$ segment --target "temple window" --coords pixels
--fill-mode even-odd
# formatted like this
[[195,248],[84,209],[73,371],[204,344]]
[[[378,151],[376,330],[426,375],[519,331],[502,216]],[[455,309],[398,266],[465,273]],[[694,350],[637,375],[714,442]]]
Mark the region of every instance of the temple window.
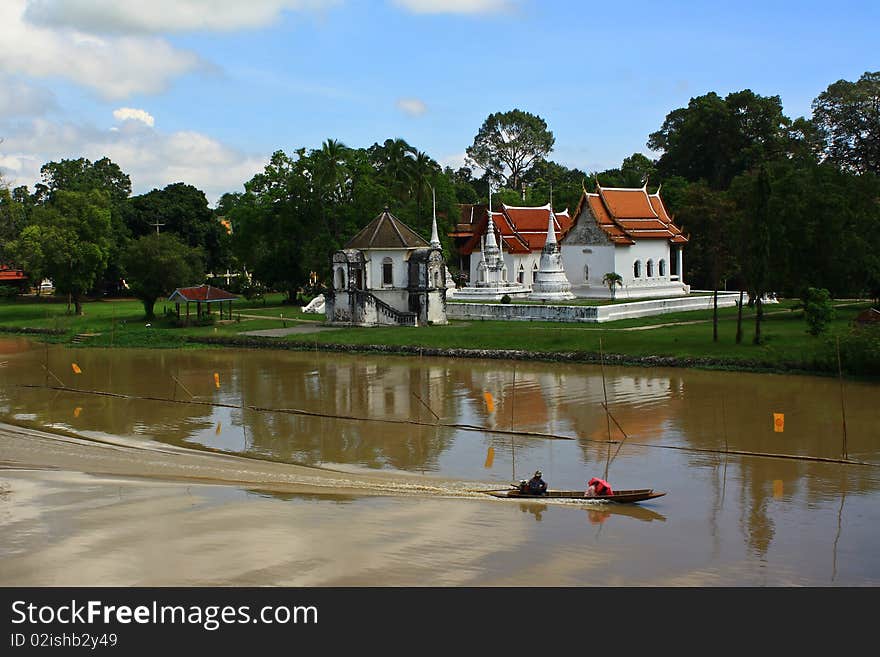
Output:
[[584,282],[589,282],[589,265],[584,264]]
[[339,267],[336,271],[336,290],[345,290],[345,273],[343,267]]
[[654,264],[653,260],[649,259],[647,262],[646,272],[648,277],[650,278],[654,276]]
[[634,263],[633,268],[634,278],[640,278],[641,276],[641,261],[637,259]]
[[665,277],[666,275],[666,263],[664,259],[659,260],[659,276],[661,277]]
[[383,259],[382,267],[383,269],[383,273],[382,282],[383,286],[393,286],[393,263],[391,258],[387,257]]

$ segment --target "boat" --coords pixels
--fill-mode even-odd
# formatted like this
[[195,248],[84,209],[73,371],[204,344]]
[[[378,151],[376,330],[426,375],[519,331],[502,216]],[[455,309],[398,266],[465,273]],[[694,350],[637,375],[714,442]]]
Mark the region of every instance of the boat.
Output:
[[586,498],[583,490],[549,490],[540,496],[520,491],[519,486],[513,486],[507,490],[497,490],[481,491],[494,497],[538,500],[547,499],[573,499],[592,502],[634,503],[657,498],[667,494],[650,488],[640,489],[619,490],[610,495],[599,495]]

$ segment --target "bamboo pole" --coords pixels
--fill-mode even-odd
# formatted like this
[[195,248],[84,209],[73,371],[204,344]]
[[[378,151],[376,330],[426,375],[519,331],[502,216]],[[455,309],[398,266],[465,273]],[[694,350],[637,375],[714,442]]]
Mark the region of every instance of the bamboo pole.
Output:
[[839,377],[841,398],[842,425],[843,433],[843,457],[848,459],[847,448],[847,435],[845,409],[845,405],[844,384],[843,380],[839,344],[839,335],[836,338],[836,345]]
[[611,453],[611,437],[610,424],[611,420],[610,413],[608,409],[608,401],[605,377],[604,358],[604,354],[602,346],[602,339],[600,335],[599,340],[600,361],[602,377],[604,401],[604,406],[606,413],[606,417],[608,441],[608,447],[605,470],[603,478],[607,480],[610,463]]
[[416,398],[435,418],[437,423],[439,424],[440,418],[431,408],[427,403],[423,401],[419,395],[412,390],[412,395],[416,397]]

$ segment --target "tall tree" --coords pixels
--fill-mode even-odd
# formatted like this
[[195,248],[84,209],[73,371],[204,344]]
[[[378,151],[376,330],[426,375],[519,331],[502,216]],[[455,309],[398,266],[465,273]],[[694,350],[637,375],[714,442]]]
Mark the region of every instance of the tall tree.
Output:
[[[51,201],[34,209],[33,222],[22,234],[22,240],[32,239],[40,241],[44,274],[53,280],[56,290],[69,295],[75,306],[76,315],[82,314],[82,298],[91,288],[107,267],[111,246],[110,202],[107,194],[101,191],[73,192],[58,189]],[[18,246],[19,251],[24,247]]]
[[226,230],[209,207],[205,193],[192,185],[180,182],[167,185],[161,190],[155,189],[145,194],[128,199],[124,213],[125,222],[133,238],[157,232],[169,232],[175,234],[187,245],[204,249],[207,260],[207,267],[213,271],[221,271],[229,265],[229,255],[224,249],[224,235]]
[[773,247],[772,220],[770,205],[772,192],[769,175],[766,167],[762,166],[757,172],[744,176],[731,192],[738,204],[741,230],[740,237],[741,256],[740,260],[750,299],[756,308],[754,344],[762,343],[761,326],[763,319],[763,298],[769,290],[772,276],[771,271],[772,266],[771,255]]
[[832,84],[813,101],[813,119],[823,143],[823,155],[842,168],[856,172],[872,172],[880,174],[880,71],[866,72],[855,82],[840,80]]
[[144,307],[146,319],[154,319],[154,303],[159,297],[170,293],[178,287],[196,284],[204,278],[204,256],[200,249],[188,246],[171,233],[145,235],[132,241],[128,246],[123,256],[122,261],[132,294],[141,301]]
[[691,181],[705,180],[714,189],[726,189],[734,177],[786,152],[789,119],[783,115],[780,96],[763,97],[748,89],[730,94],[723,99],[713,92],[691,99],[687,108],[679,108],[669,113],[660,129],[649,136],[648,145],[652,150],[663,151],[656,167],[661,176],[679,175]]
[[474,139],[473,144],[466,149],[468,160],[484,169],[497,180],[505,180],[508,187],[519,191],[521,181],[532,166],[551,152],[555,143],[555,139],[545,120],[537,115],[517,109],[502,113],[500,112],[489,115],[482,125]]
[[63,159],[57,162],[48,162],[41,167],[41,182],[36,185],[35,196],[39,202],[50,201],[59,190],[85,192],[97,189],[105,192],[113,205],[121,203],[131,194],[131,184],[130,177],[122,171],[120,167],[105,157],[93,162],[85,158],[70,160]]
[[676,217],[682,223],[691,226],[691,244],[698,247],[697,253],[690,252],[689,259],[692,266],[697,263],[698,271],[702,268],[702,276],[710,280],[713,291],[713,341],[718,342],[718,292],[722,280],[732,273],[735,267],[734,238],[734,227],[735,207],[724,192],[713,191],[704,183],[694,183],[688,187],[684,202]]

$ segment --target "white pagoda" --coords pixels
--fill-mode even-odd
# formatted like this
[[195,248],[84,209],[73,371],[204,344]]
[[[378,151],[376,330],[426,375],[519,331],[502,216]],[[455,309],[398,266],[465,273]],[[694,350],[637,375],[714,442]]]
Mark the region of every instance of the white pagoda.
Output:
[[539,268],[532,286],[532,292],[528,295],[529,300],[552,301],[559,301],[572,299],[576,297],[571,291],[571,285],[565,273],[562,261],[559,245],[557,241],[554,226],[554,217],[551,209],[546,240],[541,253]]

